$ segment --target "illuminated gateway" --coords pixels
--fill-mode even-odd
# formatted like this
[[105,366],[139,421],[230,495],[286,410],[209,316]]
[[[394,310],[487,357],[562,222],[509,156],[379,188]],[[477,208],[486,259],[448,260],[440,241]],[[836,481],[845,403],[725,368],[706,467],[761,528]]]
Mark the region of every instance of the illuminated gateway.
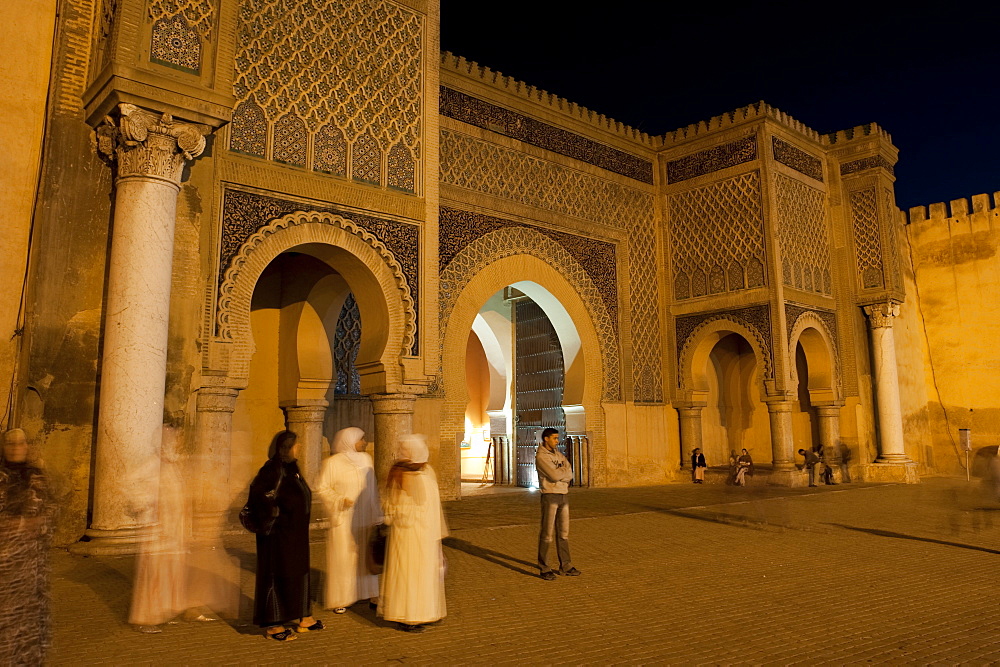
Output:
[[997,213],[988,195],[901,212],[894,198],[895,145],[874,123],[823,135],[762,101],[661,136],[650,136],[438,48],[439,8],[432,0],[67,0],[59,16],[44,2],[16,27],[40,38],[4,58],[6,160],[2,169],[6,218],[0,274],[0,357],[6,425],[26,428],[62,495],[61,542],[90,538],[89,549],[125,549],[152,523],[163,423],[176,427],[191,465],[199,517],[226,517],[239,505],[275,431],[288,427],[305,443],[305,474],[314,475],[337,428],[357,424],[368,430],[380,475],[400,434],[427,433],[444,498],[461,497],[462,481],[531,486],[537,433],[548,425],[560,429],[580,485],[631,486],[686,479],[691,449],[701,446],[711,466],[728,467],[730,454],[747,448],[769,484],[805,485],[797,449],[824,449],[832,463],[846,453],[853,479],[917,482],[921,474],[965,472],[957,428],[972,428],[975,449],[998,445],[998,308]]

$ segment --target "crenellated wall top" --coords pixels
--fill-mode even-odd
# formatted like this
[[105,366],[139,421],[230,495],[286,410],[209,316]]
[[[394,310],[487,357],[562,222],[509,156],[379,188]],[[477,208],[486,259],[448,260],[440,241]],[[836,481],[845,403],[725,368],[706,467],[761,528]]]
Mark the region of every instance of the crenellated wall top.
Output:
[[770,118],[787,128],[804,136],[818,143],[822,141],[820,134],[788,114],[762,101],[754,103],[714,117],[668,132],[661,137],[655,138],[665,146],[682,142],[717,131],[729,128],[749,120],[764,118]]
[[953,200],[947,203],[943,202],[933,203],[928,206],[923,205],[910,208],[905,215],[907,224],[932,220],[946,220],[966,217],[977,214],[984,213],[1000,216],[1000,191],[992,193],[992,204],[990,194],[983,194],[973,195],[970,199],[962,198]]
[[574,119],[583,121],[597,128],[650,148],[655,148],[655,142],[653,137],[632,127],[563,98],[469,60],[446,51],[441,54],[441,69],[449,70],[465,76],[470,76],[507,94],[512,94],[533,103],[542,105],[552,110]]

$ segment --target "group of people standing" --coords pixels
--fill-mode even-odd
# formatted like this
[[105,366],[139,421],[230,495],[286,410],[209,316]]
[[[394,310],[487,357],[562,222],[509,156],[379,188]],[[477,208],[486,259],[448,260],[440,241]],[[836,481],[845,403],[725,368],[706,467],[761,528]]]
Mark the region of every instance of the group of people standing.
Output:
[[[423,436],[409,434],[398,443],[397,457],[380,495],[363,430],[354,427],[340,430],[312,490],[297,467],[301,447],[292,431],[283,431],[275,437],[272,453],[251,484],[248,508],[258,526],[268,526],[257,532],[257,561],[254,623],[263,628],[267,637],[280,641],[296,639],[296,634],[325,629],[322,621],[311,616],[309,532],[313,490],[321,501],[329,518],[323,607],[340,614],[359,601],[366,601],[384,620],[396,622],[403,631],[420,632],[446,615],[444,588],[444,559],[440,541],[447,535],[436,476],[428,461],[428,450]],[[383,563],[373,562],[371,546],[382,525],[390,527]]]

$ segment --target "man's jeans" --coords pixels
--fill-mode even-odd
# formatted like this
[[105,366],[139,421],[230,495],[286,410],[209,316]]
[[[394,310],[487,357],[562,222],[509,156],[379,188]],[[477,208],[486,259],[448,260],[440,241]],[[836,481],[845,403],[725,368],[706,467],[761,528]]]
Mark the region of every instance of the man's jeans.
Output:
[[549,572],[554,569],[549,559],[549,547],[555,538],[560,569],[564,572],[572,568],[568,541],[569,535],[569,515],[568,494],[558,494],[542,493],[541,498],[541,527],[539,536],[538,555],[539,568],[542,573]]

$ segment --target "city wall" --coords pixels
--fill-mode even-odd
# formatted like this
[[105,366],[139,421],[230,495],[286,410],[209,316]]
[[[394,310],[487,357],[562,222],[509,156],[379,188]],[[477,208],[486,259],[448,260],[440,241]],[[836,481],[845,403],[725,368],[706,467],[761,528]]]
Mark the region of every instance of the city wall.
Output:
[[932,448],[934,466],[938,472],[964,474],[965,458],[959,447],[958,428],[972,428],[973,451],[1000,446],[1000,348],[996,343],[1000,335],[1000,258],[1000,192],[973,196],[970,200],[962,199],[911,208],[903,218],[905,240],[909,255],[903,263],[909,269],[905,320],[910,335],[898,338],[901,384],[907,403],[903,411],[909,439],[922,431],[930,434],[928,446]]

